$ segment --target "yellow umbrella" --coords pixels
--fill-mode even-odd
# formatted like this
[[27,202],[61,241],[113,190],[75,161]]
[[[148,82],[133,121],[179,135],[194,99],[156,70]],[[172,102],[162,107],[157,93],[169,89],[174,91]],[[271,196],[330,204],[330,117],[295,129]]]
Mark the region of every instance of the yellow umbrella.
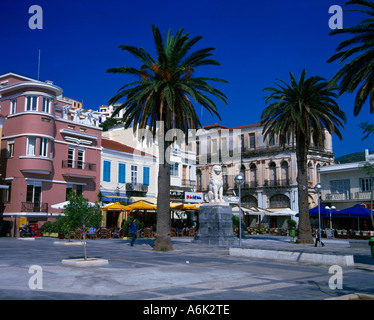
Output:
[[184,204],[183,203],[171,202],[170,203],[170,208],[173,209],[183,209]]
[[157,209],[157,205],[145,201],[139,200],[139,201],[132,203],[126,207],[130,208],[128,209],[131,210],[155,210]]
[[129,211],[130,209],[130,208],[126,206],[121,204],[118,202],[115,203],[110,205],[109,205],[105,207],[101,208],[101,210],[110,211]]
[[200,203],[195,203],[197,204],[185,204],[183,205],[183,209],[188,210],[199,210],[201,205]]

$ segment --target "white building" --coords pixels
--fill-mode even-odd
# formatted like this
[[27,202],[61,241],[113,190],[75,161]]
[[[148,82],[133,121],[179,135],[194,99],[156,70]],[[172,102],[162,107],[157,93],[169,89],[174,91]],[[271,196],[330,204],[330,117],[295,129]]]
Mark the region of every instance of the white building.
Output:
[[125,144],[115,141],[103,138],[102,141],[101,164],[101,169],[100,190],[102,197],[102,201],[111,202],[119,202],[124,204],[139,200],[144,199],[154,202],[157,196],[157,171],[156,160],[153,155],[143,152]]
[[356,204],[362,204],[369,205],[372,186],[371,177],[363,171],[363,165],[367,162],[374,164],[374,154],[369,154],[369,150],[365,150],[365,161],[333,165],[320,167],[320,182],[322,186],[321,199],[324,204],[335,207],[340,210],[346,208],[351,207]]

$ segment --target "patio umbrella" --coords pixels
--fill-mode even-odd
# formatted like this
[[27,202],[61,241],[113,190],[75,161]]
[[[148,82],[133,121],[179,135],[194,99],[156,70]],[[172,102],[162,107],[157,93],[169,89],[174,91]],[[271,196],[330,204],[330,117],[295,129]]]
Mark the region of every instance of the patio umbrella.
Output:
[[359,204],[357,204],[352,207],[347,208],[339,211],[336,215],[336,217],[342,217],[361,218],[370,218],[370,210],[364,207]]
[[170,208],[173,209],[183,209],[183,203],[171,202],[170,204]]
[[101,210],[110,211],[127,211],[132,210],[127,206],[123,205],[118,202],[111,204],[101,208]]
[[184,210],[200,210],[201,203],[200,205],[200,203],[197,203],[193,204],[184,204],[183,207]]
[[[51,208],[58,209],[64,209],[66,205],[67,206],[70,202],[69,201],[65,201],[63,202],[52,205],[51,204]],[[95,204],[96,203],[89,202],[90,207],[91,206],[94,206]]]
[[139,201],[133,203],[127,206],[129,209],[130,210],[155,210],[157,209],[157,205],[151,203],[146,201],[139,200]]

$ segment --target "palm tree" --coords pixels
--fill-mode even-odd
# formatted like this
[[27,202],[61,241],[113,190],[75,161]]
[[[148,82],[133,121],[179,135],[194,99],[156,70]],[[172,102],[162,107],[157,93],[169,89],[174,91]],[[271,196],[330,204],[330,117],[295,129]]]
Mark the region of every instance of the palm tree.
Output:
[[370,112],[374,113],[374,22],[374,2],[363,0],[350,0],[345,5],[358,5],[362,7],[360,10],[351,10],[364,13],[369,16],[356,26],[342,29],[336,29],[330,32],[330,35],[343,34],[350,34],[352,38],[341,42],[337,49],[337,52],[326,61],[331,62],[337,60],[341,63],[352,56],[352,60],[339,69],[331,81],[339,82],[339,91],[340,95],[346,92],[353,93],[359,87],[355,97],[354,110],[354,115],[357,116],[360,112],[364,103],[370,95]]
[[191,49],[202,37],[198,36],[190,39],[188,33],[184,33],[182,28],[178,30],[174,36],[169,31],[166,37],[161,35],[160,30],[152,24],[153,34],[157,58],[153,58],[145,49],[124,45],[118,46],[123,50],[127,51],[141,61],[142,65],[138,68],[126,66],[108,69],[107,72],[134,75],[138,77],[137,81],[126,84],[121,88],[115,96],[110,99],[109,104],[113,104],[123,97],[127,98],[116,110],[112,116],[116,115],[121,109],[125,109],[123,120],[126,129],[134,123],[134,134],[137,129],[151,128],[154,138],[158,128],[159,156],[158,191],[157,208],[157,228],[155,238],[155,250],[171,250],[170,223],[170,166],[169,162],[170,156],[167,151],[172,141],[166,141],[164,134],[173,129],[181,129],[188,140],[187,130],[196,129],[201,125],[194,108],[193,102],[201,105],[220,119],[215,102],[210,97],[217,98],[227,105],[227,97],[219,90],[211,86],[208,82],[227,82],[223,79],[204,77],[194,77],[194,72],[197,67],[213,65],[219,65],[219,62],[211,58],[214,48],[204,48],[190,53]]
[[263,125],[263,131],[264,137],[278,135],[280,145],[284,147],[289,142],[295,142],[295,149],[297,161],[298,200],[299,210],[299,236],[297,240],[298,243],[313,243],[309,216],[308,191],[307,158],[312,137],[315,144],[321,146],[325,137],[325,130],[332,134],[335,133],[341,139],[343,139],[338,127],[342,127],[346,120],[344,112],[338,106],[335,100],[337,94],[333,92],[337,87],[332,87],[327,81],[319,76],[314,76],[306,79],[306,72],[304,69],[297,83],[292,73],[290,73],[290,84],[280,80],[281,84],[277,84],[277,87],[271,87],[263,90],[273,92],[266,99],[266,104],[270,103],[264,110],[261,117],[261,125]]

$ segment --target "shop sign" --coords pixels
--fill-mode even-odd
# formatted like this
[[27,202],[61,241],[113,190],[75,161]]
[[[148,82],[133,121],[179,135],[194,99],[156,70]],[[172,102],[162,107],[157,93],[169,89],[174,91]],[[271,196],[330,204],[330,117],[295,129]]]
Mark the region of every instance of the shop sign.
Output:
[[173,199],[178,199],[183,200],[184,198],[184,191],[182,190],[170,190],[170,198]]
[[185,192],[185,198],[184,198],[186,202],[201,203],[203,202],[203,193]]

